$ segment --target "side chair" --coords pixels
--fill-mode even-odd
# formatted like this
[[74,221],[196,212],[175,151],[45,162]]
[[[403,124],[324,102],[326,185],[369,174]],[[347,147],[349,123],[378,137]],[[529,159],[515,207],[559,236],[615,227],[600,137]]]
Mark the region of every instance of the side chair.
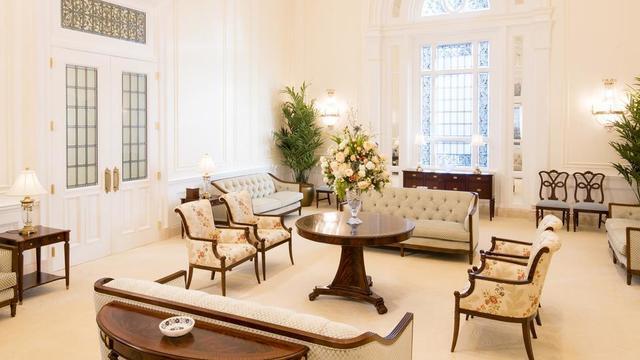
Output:
[[292,249],[292,229],[285,226],[283,215],[255,215],[253,212],[253,207],[250,193],[245,190],[238,192],[233,192],[227,193],[221,196],[221,200],[226,205],[231,225],[249,229],[251,238],[262,258],[262,266],[263,280],[266,280],[266,252],[282,244],[288,244],[290,260],[292,265],[294,264]]
[[213,211],[208,199],[185,203],[177,207],[174,211],[179,214],[187,236],[187,244],[189,259],[188,277],[186,283],[186,289],[190,287],[194,268],[212,271],[211,279],[215,279],[215,273],[220,271],[221,277],[222,296],[226,296],[226,272],[247,261],[254,261],[254,272],[259,285],[260,281],[258,270],[257,248],[250,242],[249,230],[245,228],[216,226],[214,222]]
[[16,247],[4,244],[0,244],[0,308],[9,305],[11,317],[15,317],[18,303],[17,269],[18,263],[18,252]]
[[536,205],[536,228],[539,224],[539,220],[543,219],[545,210],[558,211],[562,212],[562,223],[567,225],[567,231],[569,231],[569,224],[571,208],[567,201],[568,195],[567,184],[569,176],[568,172],[560,172],[556,170],[540,171],[539,174],[540,179],[539,198],[540,199]]
[[[579,213],[590,213],[598,215],[598,229],[605,222],[609,212],[608,206],[604,204],[604,193],[603,184],[605,179],[605,175],[601,173],[594,173],[590,171],[584,172],[576,172],[572,174],[575,180],[575,189],[574,194],[575,204],[573,207],[573,231],[575,232],[579,224]],[[584,193],[584,197],[579,199],[579,193]]]
[[543,231],[532,248],[532,255],[526,263],[521,263],[491,256],[486,254],[481,254],[481,268],[468,270],[469,282],[463,290],[454,292],[455,302],[454,328],[451,349],[452,353],[455,349],[459,332],[461,314],[482,317],[499,321],[521,324],[523,338],[527,355],[529,360],[534,359],[531,341],[531,336],[537,338],[533,321],[537,313],[540,297],[553,254],[562,246],[558,237],[553,231]]

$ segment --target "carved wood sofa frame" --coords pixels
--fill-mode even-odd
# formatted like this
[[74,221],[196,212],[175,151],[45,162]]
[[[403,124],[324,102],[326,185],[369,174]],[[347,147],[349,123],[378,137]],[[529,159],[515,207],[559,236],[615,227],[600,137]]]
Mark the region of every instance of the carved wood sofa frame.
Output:
[[[249,260],[254,261],[254,271],[259,285],[260,281],[258,269],[258,253],[251,257],[248,257],[232,264],[226,264],[226,257],[219,254],[217,250],[217,241],[214,239],[210,239],[195,237],[191,235],[188,224],[184,215],[178,207],[174,211],[180,216],[180,217],[188,239],[196,241],[210,242],[212,245],[212,250],[214,255],[220,262],[221,267],[213,267],[193,264],[189,261],[188,277],[186,281],[186,288],[189,289],[192,279],[194,268],[212,271],[211,272],[211,280],[215,280],[215,272],[221,272],[221,281],[222,295],[226,297],[226,272],[231,270],[235,267]],[[244,230],[246,238],[249,239],[249,230],[246,228],[226,226],[216,226],[217,229],[229,229]]]
[[[117,289],[106,286],[113,278],[102,278],[95,282],[94,287],[95,292],[173,310],[177,313],[186,313],[266,332],[275,335],[282,336],[302,342],[310,343],[335,349],[354,349],[375,342],[385,345],[394,344],[407,329],[413,325],[413,313],[406,313],[400,321],[388,335],[384,337],[372,332],[366,332],[354,338],[348,339],[341,339],[324,336],[287,327],[222,312],[171,301]],[[176,281],[181,277],[186,279],[186,273],[184,270],[155,281],[162,284]]]

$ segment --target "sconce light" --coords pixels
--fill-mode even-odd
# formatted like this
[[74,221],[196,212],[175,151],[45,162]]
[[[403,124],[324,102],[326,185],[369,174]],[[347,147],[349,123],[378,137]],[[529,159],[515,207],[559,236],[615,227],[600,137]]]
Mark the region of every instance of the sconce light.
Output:
[[340,116],[340,112],[339,105],[335,97],[335,90],[331,89],[328,89],[327,92],[328,97],[324,104],[323,103],[321,114],[322,120],[325,126],[332,127],[336,124]]
[[624,112],[624,104],[618,98],[615,88],[616,80],[614,79],[603,79],[604,89],[604,93],[601,101],[596,103],[592,106],[592,113],[601,124],[606,127],[611,127],[613,123],[617,121]]

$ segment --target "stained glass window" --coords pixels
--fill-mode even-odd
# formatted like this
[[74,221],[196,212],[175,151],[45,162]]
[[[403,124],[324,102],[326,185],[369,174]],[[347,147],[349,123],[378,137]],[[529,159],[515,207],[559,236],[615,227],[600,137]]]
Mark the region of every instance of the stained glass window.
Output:
[[[420,161],[426,166],[442,168],[475,166],[488,167],[490,161],[488,145],[490,117],[490,70],[489,66],[490,48],[488,41],[451,43],[432,46],[428,45],[421,48],[421,129],[426,141],[420,154]],[[487,143],[477,148],[471,146],[472,134],[481,134]],[[426,57],[434,60],[434,66],[424,66],[427,62]],[[433,53],[424,49],[436,49]]]
[[64,28],[139,43],[146,44],[146,15],[144,12],[114,4],[99,0],[61,0],[61,26]]
[[67,188],[76,188],[97,185],[97,166],[98,160],[97,147],[98,143],[97,124],[97,69],[83,66],[66,65],[66,128],[67,134],[66,138],[67,156]]
[[431,70],[432,66],[432,47],[429,45],[422,47],[421,62],[422,66],[422,70],[425,71]]
[[489,10],[490,8],[490,0],[424,0],[422,10],[422,16],[434,16],[450,14]]
[[146,74],[122,73],[122,93],[123,107],[122,112],[123,116],[122,121],[122,151],[123,181],[127,181],[143,179],[147,178],[147,78]]

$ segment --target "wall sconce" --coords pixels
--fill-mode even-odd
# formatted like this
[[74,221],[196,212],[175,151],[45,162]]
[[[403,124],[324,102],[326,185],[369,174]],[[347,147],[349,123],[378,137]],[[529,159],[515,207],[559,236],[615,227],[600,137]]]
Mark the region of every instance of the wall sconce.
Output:
[[340,110],[339,105],[335,97],[335,90],[329,88],[327,91],[328,98],[324,103],[322,107],[321,115],[322,119],[324,125],[328,127],[333,127],[337,122],[340,116]]
[[603,82],[605,88],[602,99],[592,106],[592,113],[601,124],[606,127],[609,128],[617,121],[624,112],[625,108],[623,102],[619,100],[615,89],[616,79],[604,79]]

